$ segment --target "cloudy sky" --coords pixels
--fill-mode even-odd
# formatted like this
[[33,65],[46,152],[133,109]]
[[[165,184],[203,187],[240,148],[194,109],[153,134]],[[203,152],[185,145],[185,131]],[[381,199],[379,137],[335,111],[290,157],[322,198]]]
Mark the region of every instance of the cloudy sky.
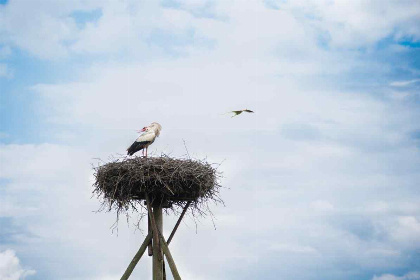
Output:
[[[420,38],[420,1],[248,0],[145,0],[90,1],[86,0],[0,0],[0,279],[56,280],[118,280],[145,237],[134,225],[120,220],[118,234],[109,230],[115,220],[114,213],[96,213],[100,201],[92,196],[92,163],[123,153],[136,136],[136,130],[154,121],[163,124],[162,135],[150,148],[155,154],[166,153],[176,157],[185,157],[184,140],[192,157],[221,164],[224,205],[213,206],[216,230],[211,219],[201,219],[197,225],[188,217],[170,247],[181,275],[186,279],[211,280],[222,279],[411,280],[420,279]],[[144,258],[133,273],[135,279],[149,279],[151,274],[151,259]],[[253,109],[256,113],[232,118],[222,113],[243,108]],[[165,217],[165,234],[169,232],[176,218]]]

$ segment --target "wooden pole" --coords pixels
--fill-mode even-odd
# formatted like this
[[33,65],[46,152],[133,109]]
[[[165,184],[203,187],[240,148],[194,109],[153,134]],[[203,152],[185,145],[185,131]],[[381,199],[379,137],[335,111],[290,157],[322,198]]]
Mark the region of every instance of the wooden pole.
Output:
[[160,246],[159,230],[162,230],[163,226],[162,213],[162,209],[161,205],[153,207],[153,212],[151,205],[150,200],[148,195],[146,193],[146,199],[149,217],[151,221],[152,228],[153,234],[153,280],[163,280],[163,259],[162,252]]
[[[156,240],[156,242],[154,241],[153,247],[154,251],[153,258],[153,270],[154,280],[163,280],[163,256],[162,256],[160,240]],[[162,211],[162,207],[160,206],[156,206],[154,207],[153,208],[153,218],[155,221],[156,229],[158,233],[162,231],[163,227]]]
[[183,210],[177,222],[168,239],[167,244],[169,245],[175,233],[181,222],[181,221],[183,218],[188,208],[191,203],[191,201],[188,201]]
[[165,255],[172,273],[174,280],[181,280],[181,278],[176,267],[175,263],[171,254],[167,243],[166,243],[164,238],[162,234],[158,234],[160,235],[160,239],[163,251]]
[[135,267],[140,259],[144,253],[148,245],[152,238],[152,234],[150,233],[149,233],[142,244],[138,251],[130,263],[120,280],[127,280],[130,276]]

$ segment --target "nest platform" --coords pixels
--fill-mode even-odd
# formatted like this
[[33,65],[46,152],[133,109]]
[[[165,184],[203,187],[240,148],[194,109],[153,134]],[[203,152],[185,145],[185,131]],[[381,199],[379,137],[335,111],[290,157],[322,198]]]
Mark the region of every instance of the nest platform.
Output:
[[220,186],[219,181],[220,175],[213,165],[201,160],[185,159],[176,159],[166,156],[143,158],[145,157],[138,157],[127,159],[119,159],[112,162],[106,163],[95,168],[95,174],[94,193],[103,198],[103,205],[111,210],[115,208],[118,212],[127,211],[131,208],[137,208],[136,204],[146,199],[147,194],[153,203],[162,203],[171,208],[185,206],[186,202],[190,202],[193,209],[204,211],[203,204],[209,201],[222,202],[218,195]]

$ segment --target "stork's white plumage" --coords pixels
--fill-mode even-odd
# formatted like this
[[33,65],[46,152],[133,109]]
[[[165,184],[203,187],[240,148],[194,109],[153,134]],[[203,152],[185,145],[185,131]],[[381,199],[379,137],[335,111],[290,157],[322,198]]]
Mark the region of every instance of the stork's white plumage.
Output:
[[152,124],[142,129],[141,132],[143,132],[127,150],[127,154],[131,156],[132,155],[137,152],[137,151],[142,150],[143,154],[147,157],[147,150],[148,146],[150,146],[160,134],[160,132],[162,128],[160,124],[155,122],[152,123]]

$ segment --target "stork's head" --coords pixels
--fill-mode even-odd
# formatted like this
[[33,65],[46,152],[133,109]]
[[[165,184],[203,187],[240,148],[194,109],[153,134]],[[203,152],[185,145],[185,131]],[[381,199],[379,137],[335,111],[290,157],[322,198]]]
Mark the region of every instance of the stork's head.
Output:
[[160,134],[160,130],[161,132],[162,127],[159,123],[155,122],[153,122],[149,127],[153,129],[154,129],[156,136],[159,136]]

